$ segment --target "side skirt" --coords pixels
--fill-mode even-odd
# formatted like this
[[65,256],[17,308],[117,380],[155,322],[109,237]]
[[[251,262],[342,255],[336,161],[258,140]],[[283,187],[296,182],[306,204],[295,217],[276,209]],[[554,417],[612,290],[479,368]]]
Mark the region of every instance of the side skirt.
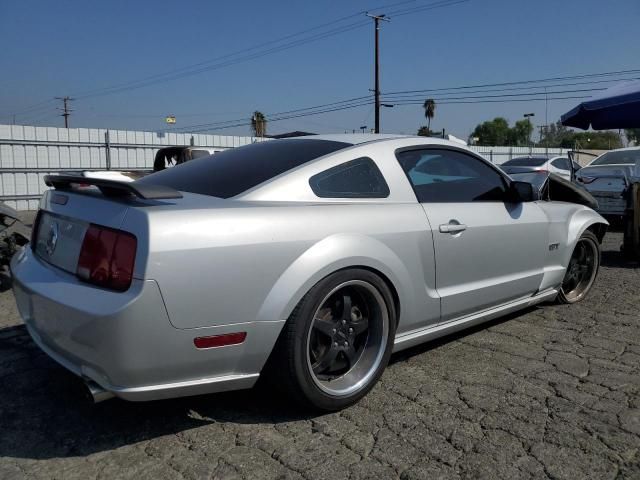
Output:
[[555,288],[537,294],[533,297],[529,297],[494,308],[453,320],[411,331],[397,336],[394,345],[393,352],[397,352],[453,333],[511,313],[543,302],[552,300],[557,296],[558,292]]

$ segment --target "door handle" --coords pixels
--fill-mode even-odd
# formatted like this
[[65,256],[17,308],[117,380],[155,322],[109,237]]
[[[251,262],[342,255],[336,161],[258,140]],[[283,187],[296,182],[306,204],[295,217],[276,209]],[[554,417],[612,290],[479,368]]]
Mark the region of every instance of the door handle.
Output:
[[466,225],[458,223],[457,221],[451,221],[447,224],[441,224],[439,227],[439,231],[442,233],[448,233],[452,234],[459,233],[467,229]]

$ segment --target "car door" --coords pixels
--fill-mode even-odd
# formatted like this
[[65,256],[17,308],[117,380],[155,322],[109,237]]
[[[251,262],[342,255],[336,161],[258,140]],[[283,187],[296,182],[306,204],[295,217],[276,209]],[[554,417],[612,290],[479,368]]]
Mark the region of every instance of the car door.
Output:
[[398,150],[396,155],[426,213],[425,228],[432,228],[436,265],[436,289],[441,298],[442,322],[534,294],[541,283],[545,258],[548,251],[548,221],[542,209],[534,202],[509,202],[508,179],[488,162],[466,151],[453,148],[427,148],[425,146]]

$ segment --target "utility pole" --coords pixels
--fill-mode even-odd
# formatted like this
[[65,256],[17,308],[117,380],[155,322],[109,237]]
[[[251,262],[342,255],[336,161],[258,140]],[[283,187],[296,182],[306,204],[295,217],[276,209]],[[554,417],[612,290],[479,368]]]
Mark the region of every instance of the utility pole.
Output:
[[379,28],[380,21],[389,21],[384,14],[380,15],[367,14],[366,15],[374,20],[375,50],[375,59],[374,74],[375,82],[374,91],[375,113],[375,122],[374,133],[380,133],[380,94],[379,71],[379,34],[380,26]]
[[[535,114],[533,113],[527,113],[522,116],[528,121],[529,127],[529,129],[532,130],[533,128],[532,129],[531,117],[535,116]],[[531,135],[530,132],[527,140],[529,144],[529,147],[532,148],[531,139]]]
[[73,110],[70,110],[68,104],[69,102],[74,100],[74,99],[67,96],[63,97],[55,97],[55,98],[63,101],[63,107],[61,116],[63,116],[64,120],[65,128],[69,128],[69,123],[68,118]]

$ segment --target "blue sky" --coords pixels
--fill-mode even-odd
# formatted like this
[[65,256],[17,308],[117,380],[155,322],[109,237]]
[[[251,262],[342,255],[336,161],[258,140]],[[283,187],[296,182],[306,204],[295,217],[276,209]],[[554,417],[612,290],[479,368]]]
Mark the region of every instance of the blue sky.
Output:
[[[0,79],[0,123],[11,123],[11,114],[61,95],[80,96],[87,92],[205,61],[346,16],[395,2],[391,0],[232,2],[147,0],[96,2],[61,0],[5,1],[0,2],[0,63],[4,70]],[[639,0],[471,0],[461,4],[398,17],[381,27],[381,88],[384,92],[504,82],[640,68],[638,49]],[[367,26],[260,58],[173,81],[111,95],[81,98],[73,103],[72,126],[152,130],[165,129],[164,115],[176,114],[178,127],[247,117],[256,109],[267,114],[365,96],[373,85],[373,26]],[[520,103],[440,104],[432,126],[466,138],[476,124],[499,115],[514,121],[533,111],[535,124],[544,124],[545,102]],[[269,133],[297,130],[320,132],[340,132],[374,124],[371,106],[270,123]],[[388,133],[414,133],[425,121],[419,104],[382,109],[382,129]],[[50,102],[15,118],[17,123],[62,126],[62,118],[55,115],[57,103]],[[558,100],[549,102],[548,119],[552,122],[580,100]],[[417,0],[397,7],[375,8],[375,12],[425,5],[435,0]],[[219,133],[249,134],[248,126],[239,126]],[[360,21],[358,16],[336,26]]]

